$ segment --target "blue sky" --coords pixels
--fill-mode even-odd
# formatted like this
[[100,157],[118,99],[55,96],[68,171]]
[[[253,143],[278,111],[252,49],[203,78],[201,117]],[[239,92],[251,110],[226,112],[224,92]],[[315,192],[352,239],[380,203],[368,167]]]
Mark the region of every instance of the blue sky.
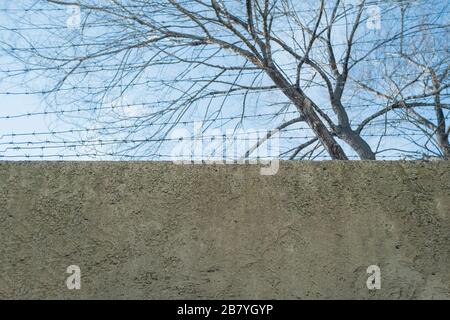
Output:
[[[12,159],[26,159],[25,155],[67,155],[78,154],[84,157],[69,157],[65,159],[92,159],[91,154],[98,153],[98,149],[80,146],[76,148],[66,148],[63,143],[61,148],[48,148],[47,140],[57,141],[80,145],[80,141],[113,138],[122,139],[131,137],[139,139],[158,134],[148,128],[132,134],[110,130],[98,130],[101,128],[119,126],[130,126],[140,118],[157,110],[160,103],[166,99],[177,95],[176,90],[168,89],[160,90],[157,85],[161,79],[171,79],[183,70],[168,66],[147,70],[144,85],[137,84],[123,96],[114,91],[95,106],[100,110],[62,114],[39,115],[46,111],[87,109],[95,107],[93,103],[84,102],[80,99],[74,103],[66,104],[71,98],[72,92],[67,89],[67,95],[49,96],[38,94],[22,94],[49,87],[54,79],[48,74],[32,73],[14,77],[8,77],[13,69],[22,69],[27,67],[27,62],[20,63],[2,54],[0,58],[0,123],[1,151],[6,155],[17,157]],[[0,0],[0,21],[8,27],[38,29],[24,32],[37,43],[46,44],[61,43],[60,40],[69,38],[73,41],[86,41],[86,35],[80,37],[79,30],[67,28],[67,22],[73,13],[70,8],[66,10],[40,11],[39,0],[30,12],[26,12],[12,1]],[[270,116],[262,115],[274,113],[274,108],[271,104],[282,101],[283,97],[277,92],[270,91],[259,95],[249,95],[248,99],[249,103],[242,129],[269,130],[283,122],[297,116],[293,107],[286,108],[283,115],[274,119]],[[219,128],[223,134],[229,129],[235,128],[242,109],[242,96],[230,96],[214,101],[208,118],[219,117],[211,128]],[[281,146],[283,151],[294,147],[311,135],[311,131],[303,124],[292,126],[282,137]],[[395,16],[384,15],[382,19],[382,31],[370,30],[363,27],[362,34],[366,42],[379,37],[381,33],[389,31],[390,24],[395,23]],[[165,159],[173,146],[169,143],[157,153],[149,151],[145,145],[138,151],[129,149],[129,155],[143,155],[145,159]],[[360,98],[351,98],[353,107],[350,116],[359,120],[365,115],[376,110],[380,105],[366,106]],[[387,137],[383,139],[383,148],[402,148],[414,150],[415,146],[401,138]],[[109,81],[110,74],[103,74],[103,77],[84,79],[76,76],[67,86],[81,86],[86,81],[91,86],[101,84]],[[204,119],[206,104],[194,105],[183,119],[191,121]],[[25,43],[15,33],[2,30],[2,39],[7,45],[20,46]],[[334,40],[337,48],[345,43],[345,23],[335,28]],[[321,89],[312,88],[307,93],[317,101],[327,102]],[[372,146],[376,146],[380,137],[370,137],[370,134],[379,133],[380,127],[367,130],[369,140]],[[278,65],[289,65],[293,63],[287,55],[280,54],[276,58]],[[12,149],[10,145],[27,148],[26,144],[14,144],[27,141],[34,142],[28,146],[44,146],[44,149]],[[88,35],[90,39],[105,32],[104,28],[94,26]],[[404,157],[399,152],[393,151],[383,154],[387,158],[398,159]],[[115,105],[114,124],[111,114],[100,112],[101,108],[110,109]],[[447,7],[448,3],[436,1],[435,12],[439,12],[440,6]],[[177,126],[193,132],[193,123]],[[99,155],[93,159],[112,159],[108,155]],[[419,10],[413,14],[419,18],[425,14]],[[61,132],[75,130],[75,133],[68,132],[52,135],[52,131]],[[140,54],[146,55],[140,51],[134,58],[138,63]],[[355,55],[360,50],[364,51],[364,47],[355,48]],[[219,105],[225,101],[227,108],[222,109]],[[448,40],[448,34],[443,33],[442,40]],[[205,71],[201,70],[195,76],[203,76]],[[49,134],[32,136],[33,132]],[[121,149],[121,155],[127,154],[126,149]],[[60,28],[45,30],[49,27],[60,26]],[[382,65],[375,65],[376,70],[384,67]],[[48,157],[45,159],[59,159],[59,157]],[[77,90],[76,95],[81,94],[81,90]],[[344,146],[347,151],[352,154],[349,148]],[[18,116],[27,114],[33,113],[29,116]],[[94,129],[91,133],[85,129]],[[187,84],[181,84],[179,89]],[[76,130],[86,130],[80,133]]]

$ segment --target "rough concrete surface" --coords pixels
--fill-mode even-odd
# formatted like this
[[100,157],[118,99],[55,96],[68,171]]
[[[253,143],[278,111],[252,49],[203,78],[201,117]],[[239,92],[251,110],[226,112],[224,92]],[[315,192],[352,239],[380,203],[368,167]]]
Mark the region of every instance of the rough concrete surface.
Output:
[[[2,162],[0,169],[0,299],[129,299],[435,299],[450,299],[450,162],[282,162],[278,175],[261,176],[257,165],[180,165],[150,162],[46,162],[14,163]],[[66,286],[66,267],[77,264],[81,269],[81,290],[68,290]],[[381,267],[381,290],[369,291],[366,286],[367,268],[370,264]]]

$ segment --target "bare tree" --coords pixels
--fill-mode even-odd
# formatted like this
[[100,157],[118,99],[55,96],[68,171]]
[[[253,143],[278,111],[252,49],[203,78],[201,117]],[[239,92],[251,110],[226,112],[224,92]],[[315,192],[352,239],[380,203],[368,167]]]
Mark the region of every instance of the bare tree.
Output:
[[[438,122],[431,127],[444,154],[448,155],[448,130],[445,126],[444,104],[441,95],[447,87],[448,68],[435,70],[429,59],[430,53],[422,54],[421,59],[400,48],[408,38],[446,28],[445,24],[436,20],[432,25],[420,20],[400,24],[395,2],[386,4],[381,14],[387,17],[383,30],[374,32],[368,25],[374,17],[367,10],[374,7],[373,2],[341,0],[326,1],[256,0],[194,0],[190,1],[172,0],[42,0],[33,2],[51,10],[79,8],[82,18],[75,32],[64,32],[67,17],[58,14],[39,18],[47,28],[39,33],[8,29],[17,41],[4,42],[4,50],[26,64],[28,70],[50,79],[45,90],[50,104],[57,108],[62,105],[80,109],[87,105],[95,106],[91,115],[99,124],[110,125],[119,117],[122,124],[116,128],[131,135],[146,129],[158,119],[164,119],[164,124],[152,131],[152,137],[164,137],[191,112],[202,113],[206,122],[215,123],[222,111],[241,103],[242,120],[250,108],[266,111],[269,106],[278,117],[292,105],[299,114],[275,126],[282,130],[304,122],[313,134],[309,141],[300,141],[291,152],[290,158],[296,158],[304,149],[309,155],[323,148],[332,159],[346,160],[351,149],[360,159],[375,160],[377,152],[363,135],[364,128],[378,118],[396,109],[411,111],[415,105],[426,103],[420,98],[432,97]],[[376,79],[365,80],[372,55],[395,45],[401,59],[416,66],[415,75],[428,73],[433,87],[423,96],[404,96],[405,89],[398,90],[395,97],[378,89]],[[98,116],[106,101],[117,101],[126,96],[152,97],[152,109],[137,115],[110,114],[105,119]],[[369,103],[368,111],[355,120],[355,98]],[[388,101],[388,105],[372,113],[373,108],[380,105],[369,98],[373,95]],[[271,96],[277,100],[263,106],[257,96]],[[446,52],[440,63],[448,63]],[[411,77],[414,84],[424,79]],[[121,151],[130,152],[134,146]],[[409,11],[402,11],[404,18]],[[270,134],[261,139],[269,140]],[[264,141],[258,141],[256,148]]]
[[[364,126],[381,117],[390,113],[410,124],[409,128],[403,128],[405,138],[418,147],[418,151],[426,158],[431,157],[450,159],[449,128],[446,122],[450,108],[447,102],[449,85],[448,78],[450,64],[448,42],[448,25],[437,23],[435,16],[423,16],[419,20],[413,37],[405,36],[405,32],[402,33],[396,46],[390,48],[389,52],[385,52],[384,67],[379,71],[380,81],[376,83],[365,81],[358,81],[358,85],[368,92],[372,94],[374,99],[381,99],[386,106],[363,120],[356,131],[362,131]],[[404,31],[408,26],[406,20],[410,11],[414,12],[414,8],[407,2],[398,7],[401,27]],[[413,132],[420,132],[421,140],[411,134]]]

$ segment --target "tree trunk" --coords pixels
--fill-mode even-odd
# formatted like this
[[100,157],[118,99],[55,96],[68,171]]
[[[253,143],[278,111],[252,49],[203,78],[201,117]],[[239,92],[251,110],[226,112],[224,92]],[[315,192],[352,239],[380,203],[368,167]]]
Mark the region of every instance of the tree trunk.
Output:
[[361,160],[376,160],[375,153],[371,149],[368,143],[350,128],[349,127],[345,128],[338,128],[337,136],[343,140],[357,153]]
[[438,144],[441,149],[442,154],[444,159],[446,160],[450,160],[450,151],[449,136],[446,132],[445,118],[443,113],[442,110],[439,104],[439,108],[437,107],[436,106],[436,111],[437,117],[439,122],[437,128],[436,133]]
[[448,139],[448,134],[446,131],[446,123],[444,113],[441,106],[441,100],[440,91],[441,85],[434,71],[431,71],[433,86],[434,84],[434,88],[438,93],[434,96],[435,106],[434,105],[437,121],[437,125],[436,132],[438,143],[442,151],[443,156],[445,160],[450,160],[450,145]]
[[441,147],[443,152],[443,156],[445,160],[450,160],[450,143],[449,145],[448,140],[443,140],[443,141],[439,143],[441,143]]
[[340,145],[336,141],[333,136],[315,112],[313,106],[313,102],[308,99],[305,94],[290,84],[276,69],[268,68],[266,72],[274,82],[298,109],[301,115],[305,116],[305,121],[314,132],[319,140],[333,160],[349,160]]
[[375,154],[372,150],[369,145],[359,134],[352,130],[349,119],[344,107],[341,102],[341,98],[343,91],[343,86],[340,86],[338,91],[335,91],[334,95],[331,102],[333,109],[336,114],[338,118],[338,125],[335,129],[338,137],[346,142],[358,155],[361,160],[376,160]]

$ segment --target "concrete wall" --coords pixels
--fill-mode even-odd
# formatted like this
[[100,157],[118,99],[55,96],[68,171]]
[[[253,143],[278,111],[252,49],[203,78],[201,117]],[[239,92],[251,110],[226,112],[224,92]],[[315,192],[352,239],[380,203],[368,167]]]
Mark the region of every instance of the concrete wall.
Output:
[[[170,299],[175,298],[217,298],[250,299],[257,298],[302,299],[325,298],[395,299],[450,298],[450,162],[427,163],[385,162],[329,162],[307,163],[282,162],[279,173],[273,176],[260,176],[258,166],[237,166],[176,165],[165,163],[49,163],[0,163],[0,298],[55,298],[59,299],[106,298]],[[68,265],[80,265],[82,276],[82,290],[68,290],[65,283]],[[367,275],[366,270],[369,265],[378,265],[381,269],[381,290],[369,291],[366,286]]]

